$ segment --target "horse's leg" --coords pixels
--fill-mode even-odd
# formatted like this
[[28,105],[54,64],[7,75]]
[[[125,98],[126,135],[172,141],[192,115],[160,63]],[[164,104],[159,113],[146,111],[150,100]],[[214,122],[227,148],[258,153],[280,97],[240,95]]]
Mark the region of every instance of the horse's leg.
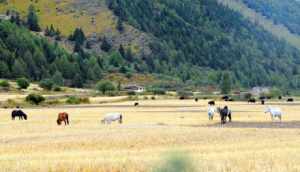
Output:
[[67,119],[67,123],[69,126],[69,120],[67,115],[66,121]]
[[231,114],[231,113],[228,114],[229,120],[230,123],[232,121]]
[[280,119],[280,123],[282,120],[282,116],[280,114],[278,117]]

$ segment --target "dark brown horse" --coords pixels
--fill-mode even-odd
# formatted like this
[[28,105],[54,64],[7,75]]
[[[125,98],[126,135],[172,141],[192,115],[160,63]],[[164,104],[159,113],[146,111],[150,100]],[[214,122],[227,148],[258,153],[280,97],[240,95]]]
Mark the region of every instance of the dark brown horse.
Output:
[[69,117],[68,113],[64,112],[58,114],[57,124],[60,125],[61,125],[62,120],[65,124],[65,125],[69,125]]

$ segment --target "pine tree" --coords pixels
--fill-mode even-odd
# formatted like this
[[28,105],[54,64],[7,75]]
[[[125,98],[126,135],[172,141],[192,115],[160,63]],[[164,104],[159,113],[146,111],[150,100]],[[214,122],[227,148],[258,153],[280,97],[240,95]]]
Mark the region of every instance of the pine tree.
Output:
[[56,71],[52,78],[52,79],[55,85],[56,84],[58,86],[63,86],[64,84],[64,79],[61,73],[62,72]]
[[27,20],[27,24],[30,30],[34,31],[39,32],[41,29],[39,25],[38,16],[37,17],[36,11],[33,5],[30,5],[28,11],[29,11],[28,13]]
[[232,83],[231,79],[230,74],[229,72],[225,72],[223,75],[221,84],[221,88],[222,94],[229,94],[231,91]]
[[121,33],[123,33],[125,30],[124,24],[123,24],[122,20],[119,19],[117,23],[117,30]]
[[104,37],[102,42],[101,49],[106,52],[109,52],[111,50],[112,46],[108,41],[106,37]]
[[119,48],[119,52],[124,59],[126,55],[125,50],[122,44],[121,44]]

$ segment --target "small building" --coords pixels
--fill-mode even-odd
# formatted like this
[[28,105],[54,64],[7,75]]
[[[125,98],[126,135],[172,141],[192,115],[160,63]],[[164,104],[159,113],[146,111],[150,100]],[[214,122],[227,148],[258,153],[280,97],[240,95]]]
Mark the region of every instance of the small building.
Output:
[[250,91],[251,94],[255,96],[259,96],[263,94],[268,94],[270,92],[270,88],[266,87],[253,87]]
[[145,88],[141,86],[135,85],[130,85],[126,86],[122,89],[125,91],[139,93],[141,93],[145,91]]
[[0,14],[0,20],[10,20],[11,18],[11,16],[7,16],[7,15]]

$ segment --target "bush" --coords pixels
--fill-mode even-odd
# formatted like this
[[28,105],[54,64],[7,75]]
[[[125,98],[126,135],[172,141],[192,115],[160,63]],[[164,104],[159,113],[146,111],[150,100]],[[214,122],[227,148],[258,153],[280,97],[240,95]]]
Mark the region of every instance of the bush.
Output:
[[103,95],[104,94],[109,91],[115,91],[116,89],[116,88],[112,82],[105,80],[101,81],[96,84],[96,90],[100,91]]
[[38,105],[46,100],[45,99],[43,96],[36,94],[29,94],[26,98],[26,102],[28,102],[35,105]]
[[42,80],[39,84],[40,87],[46,90],[52,90],[52,89],[54,86],[54,82],[50,79],[44,79],[46,80]]
[[0,87],[5,88],[9,88],[10,86],[9,82],[5,80],[0,80]]
[[163,89],[153,89],[152,91],[154,95],[166,95],[166,91]]
[[68,104],[79,104],[83,103],[87,104],[91,102],[90,101],[88,97],[80,98],[81,97],[71,96],[66,100],[67,105]]
[[178,91],[177,94],[181,99],[189,99],[193,97],[193,93],[192,92],[182,91]]
[[16,82],[20,90],[21,89],[27,89],[29,87],[30,83],[26,78],[19,78],[19,80],[18,78]]
[[128,91],[127,94],[127,95],[132,96],[136,95],[136,92],[132,91]]
[[196,170],[193,163],[191,159],[183,153],[173,153],[166,157],[164,161],[164,162],[160,164],[151,171],[155,172],[195,172]]
[[58,86],[55,86],[53,89],[53,91],[58,92],[62,91],[62,88]]

